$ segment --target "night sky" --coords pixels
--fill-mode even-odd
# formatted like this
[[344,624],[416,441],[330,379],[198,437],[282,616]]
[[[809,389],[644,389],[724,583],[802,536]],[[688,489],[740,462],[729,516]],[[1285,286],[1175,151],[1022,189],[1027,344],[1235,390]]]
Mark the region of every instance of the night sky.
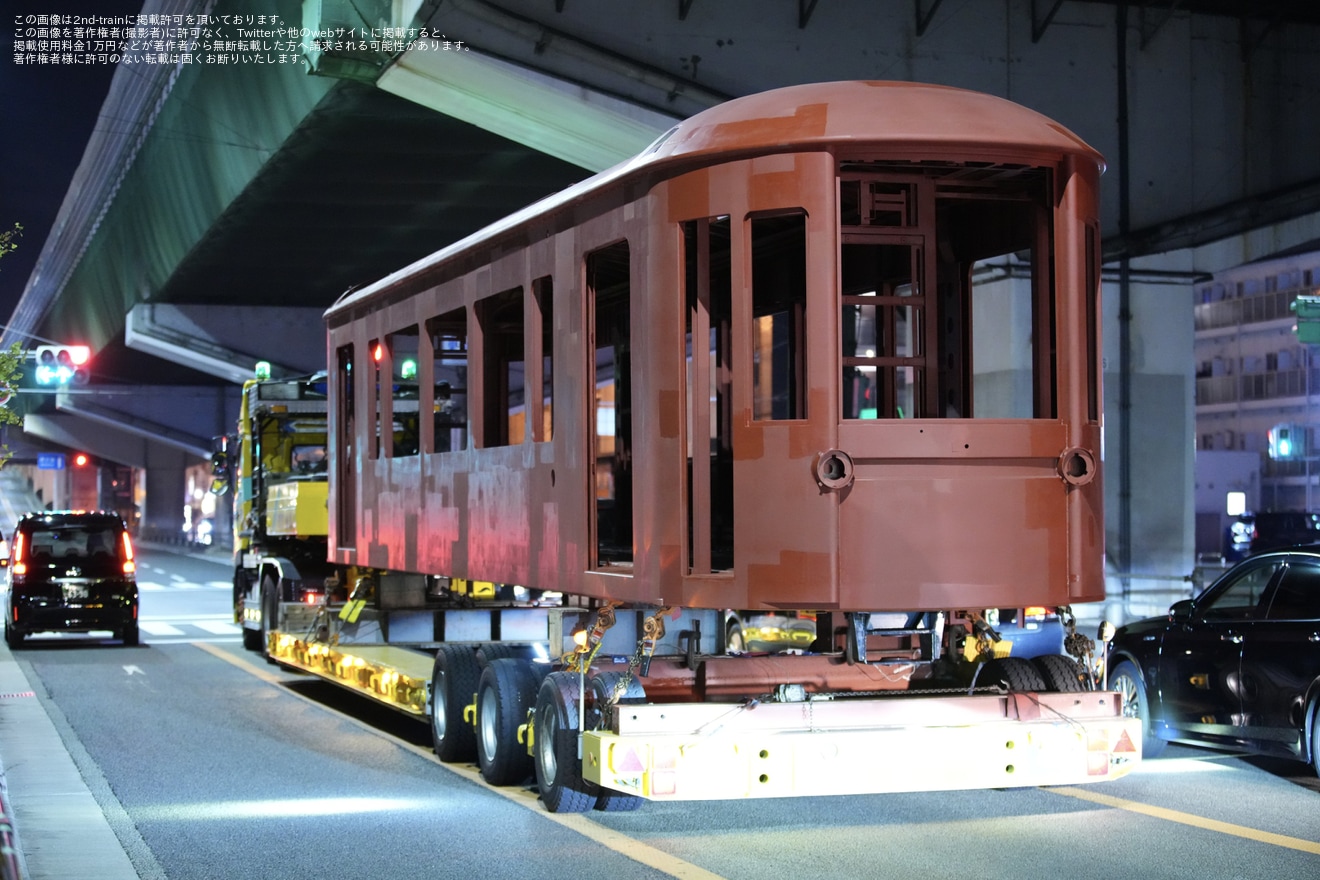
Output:
[[52,226],[94,127],[114,126],[115,121],[98,117],[115,68],[109,65],[20,64],[15,61],[16,39],[26,39],[29,15],[125,15],[141,11],[144,0],[5,0],[0,17],[4,22],[3,57],[0,61],[0,230],[13,228],[16,222],[24,227],[18,250],[0,260],[0,320],[7,321],[23,291]]

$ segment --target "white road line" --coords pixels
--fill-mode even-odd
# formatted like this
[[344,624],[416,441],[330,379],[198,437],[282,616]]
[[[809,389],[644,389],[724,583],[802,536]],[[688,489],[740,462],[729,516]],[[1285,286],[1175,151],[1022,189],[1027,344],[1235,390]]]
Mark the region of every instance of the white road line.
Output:
[[139,591],[158,591],[167,589],[165,585],[149,581],[141,581],[140,579],[137,583]]
[[199,620],[192,623],[199,628],[211,633],[221,635],[236,635],[241,632],[240,628],[231,623],[206,621]]
[[160,623],[145,621],[141,621],[139,624],[140,629],[147,634],[155,636],[180,636],[184,635],[184,631],[167,623]]

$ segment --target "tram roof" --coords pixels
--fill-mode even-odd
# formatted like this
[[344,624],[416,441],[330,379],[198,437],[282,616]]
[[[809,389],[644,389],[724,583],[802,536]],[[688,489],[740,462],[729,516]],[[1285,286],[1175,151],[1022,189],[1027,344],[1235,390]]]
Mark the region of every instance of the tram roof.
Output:
[[1070,154],[1104,167],[1100,154],[1067,128],[1040,113],[1003,98],[954,87],[898,81],[847,81],[795,85],[737,98],[698,113],[662,135],[641,154],[530,205],[366,287],[348,293],[326,311],[328,320],[415,276],[426,274],[476,245],[496,239],[537,218],[546,217],[634,175],[703,164],[716,156],[732,160],[740,155],[819,149],[845,150],[849,146],[866,144],[869,152],[890,150],[906,159],[916,155],[972,161],[1005,155],[1039,156],[1042,161]]

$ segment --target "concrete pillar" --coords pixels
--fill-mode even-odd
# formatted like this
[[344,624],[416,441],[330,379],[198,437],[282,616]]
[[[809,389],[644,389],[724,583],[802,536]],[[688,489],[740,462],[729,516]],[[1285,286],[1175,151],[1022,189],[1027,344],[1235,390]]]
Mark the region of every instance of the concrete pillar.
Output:
[[[1107,282],[1104,288],[1104,362],[1105,366],[1104,447],[1107,565],[1107,615],[1114,623],[1164,613],[1171,601],[1184,595],[1188,585],[1183,579],[1194,567],[1194,415],[1193,356],[1194,327],[1190,281],[1178,283],[1144,283],[1138,280],[1131,283],[1129,302],[1128,402],[1120,401],[1121,358],[1117,284]],[[1129,549],[1124,555],[1120,522],[1126,505]],[[1128,480],[1121,479],[1125,454]],[[1126,433],[1129,445],[1125,450],[1120,439]],[[1125,433],[1123,419],[1130,419]],[[1118,564],[1126,557],[1130,565]]]
[[183,538],[183,511],[186,491],[185,468],[195,460],[181,451],[153,443],[144,469],[146,486],[145,497],[139,533],[144,537],[167,539]]

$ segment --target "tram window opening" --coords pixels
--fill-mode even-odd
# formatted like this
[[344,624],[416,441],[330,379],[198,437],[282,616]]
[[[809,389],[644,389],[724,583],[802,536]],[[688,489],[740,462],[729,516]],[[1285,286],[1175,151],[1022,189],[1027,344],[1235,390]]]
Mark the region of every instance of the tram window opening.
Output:
[[1088,419],[1095,423],[1099,423],[1099,391],[1100,379],[1099,374],[1098,331],[1097,326],[1099,314],[1100,280],[1099,273],[1100,231],[1096,225],[1088,223],[1086,235],[1086,257],[1087,263],[1085,307],[1086,311],[1085,325],[1087,352],[1087,367]]
[[713,219],[683,222],[682,229],[684,250],[687,471],[688,572],[707,573],[732,570],[734,557],[733,536],[732,376],[731,223],[727,215]]
[[841,323],[842,345],[842,418],[849,419],[906,418],[926,416],[918,384],[924,363],[924,299],[921,281],[922,249],[904,244],[861,242],[843,244],[841,274],[843,286]]
[[842,225],[860,227],[911,227],[916,225],[917,186],[913,183],[854,179],[840,181],[840,217]]
[[523,291],[520,286],[478,301],[476,308],[482,334],[483,368],[483,385],[481,398],[484,415],[482,447],[517,445],[524,441],[526,426],[525,389],[525,329]]
[[369,341],[370,367],[372,380],[370,384],[370,408],[373,415],[373,428],[367,452],[369,460],[382,457],[383,441],[384,396],[387,392],[382,387],[382,381],[388,388],[388,371],[386,346],[380,338]]
[[937,199],[939,348],[941,357],[939,381],[942,406],[948,415],[978,418],[1052,418],[1055,409],[1053,312],[1048,255],[1049,212],[1043,204],[1043,186],[1015,189],[998,197],[993,194],[962,195]]
[[354,452],[357,443],[356,396],[353,346],[349,344],[336,349],[336,398],[337,422],[334,440],[337,448],[335,477],[337,481],[333,495],[336,500],[336,542],[340,548],[353,548],[356,536],[357,465]]
[[433,430],[431,452],[459,451],[467,448],[467,364],[468,340],[466,308],[459,308],[426,321],[426,331],[430,339],[432,351],[432,399],[431,403]]
[[1048,177],[1038,169],[969,169],[935,168],[918,180],[885,180],[878,173],[840,179],[841,417],[856,420],[896,418],[1050,418],[1056,411],[1055,349]]
[[540,434],[533,438],[544,443],[553,439],[553,407],[554,341],[553,282],[549,275],[534,280],[532,285],[534,300],[539,312],[541,329],[542,391]]
[[806,418],[805,394],[806,220],[804,214],[751,218],[753,347],[752,358],[753,418],[757,420],[785,420]]
[[392,457],[404,457],[418,454],[420,447],[418,407],[419,391],[418,384],[419,326],[414,325],[388,335],[387,346],[391,356],[392,376],[392,442],[385,447]]
[[633,520],[631,402],[630,261],[629,245],[625,240],[585,255],[589,313],[593,331],[592,392],[594,471],[594,489],[592,496],[596,530],[596,566],[629,565],[633,560]]

